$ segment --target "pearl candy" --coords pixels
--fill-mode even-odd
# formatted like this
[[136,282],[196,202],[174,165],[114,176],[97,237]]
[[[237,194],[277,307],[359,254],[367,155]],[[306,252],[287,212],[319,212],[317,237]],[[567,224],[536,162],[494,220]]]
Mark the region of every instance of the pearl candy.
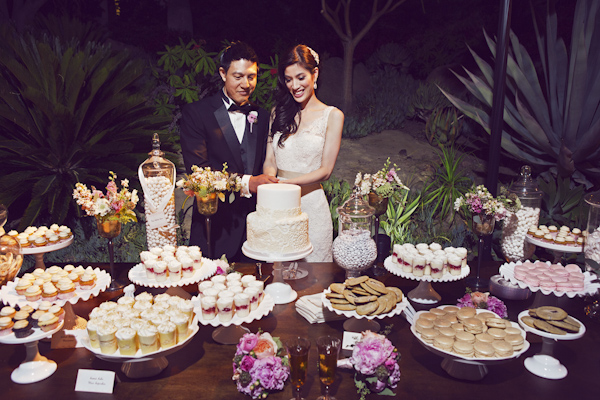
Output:
[[538,224],[540,211],[540,208],[523,207],[515,213],[507,211],[506,217],[504,220],[504,226],[502,231],[501,248],[504,255],[511,261],[517,261],[525,259],[525,238],[530,227]]
[[[176,246],[176,233],[177,225],[175,215],[175,199],[171,180],[164,176],[146,177],[147,190],[144,191],[145,197],[151,199],[154,204],[159,204],[165,196],[171,195],[170,199],[163,211],[169,224],[165,227],[149,229],[147,225],[147,242],[148,248],[155,247],[160,247],[168,245]],[[145,207],[145,213],[147,218],[151,213],[148,207]]]
[[586,259],[590,259],[596,262],[600,263],[600,230],[598,227],[595,231],[590,234],[589,233],[585,239],[584,253]]

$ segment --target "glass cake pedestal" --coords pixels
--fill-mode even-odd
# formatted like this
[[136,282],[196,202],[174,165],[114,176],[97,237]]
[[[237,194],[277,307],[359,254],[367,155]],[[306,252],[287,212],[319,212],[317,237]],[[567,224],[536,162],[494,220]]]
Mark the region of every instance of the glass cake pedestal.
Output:
[[[247,240],[242,247],[243,254],[251,258],[262,261],[273,263],[273,282],[265,287],[264,291],[273,297],[275,304],[286,304],[295,301],[297,297],[297,293],[292,289],[290,285],[284,282],[283,275],[283,262],[300,260],[312,253],[313,249],[312,243],[304,250],[296,253],[278,254],[272,254],[259,252],[254,250],[248,246]],[[298,275],[301,272],[297,271]]]

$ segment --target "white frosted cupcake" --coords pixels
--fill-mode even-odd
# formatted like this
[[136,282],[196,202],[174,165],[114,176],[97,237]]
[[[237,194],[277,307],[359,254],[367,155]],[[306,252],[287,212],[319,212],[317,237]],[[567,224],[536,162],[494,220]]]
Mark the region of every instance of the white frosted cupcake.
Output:
[[106,324],[98,327],[97,333],[101,351],[104,354],[114,354],[118,348],[116,336],[115,336],[117,329],[114,325],[110,324]]
[[240,282],[241,284],[241,279],[242,275],[236,272],[233,272],[226,275],[227,286],[228,285],[229,285],[233,282]]
[[217,298],[228,297],[234,297],[235,294],[232,291],[228,290],[221,290],[223,291],[219,291]]
[[164,349],[172,347],[177,344],[177,330],[176,325],[170,321],[166,321],[157,326],[157,330],[159,334],[160,346]]
[[121,355],[128,356],[132,356],[136,354],[137,350],[136,331],[130,327],[125,327],[118,329],[115,335],[116,336],[118,348]]
[[167,263],[163,261],[159,261],[154,265],[154,270],[155,278],[157,282],[165,282],[167,279]]
[[247,294],[239,293],[234,296],[234,301],[236,313],[237,317],[243,318],[249,315],[250,311],[250,298]]
[[137,331],[140,348],[143,354],[147,354],[153,352],[158,351],[160,347],[158,336],[158,331],[156,327],[150,324],[146,324],[141,328]]
[[259,290],[259,302],[261,302],[264,298],[265,294],[264,293],[264,282],[260,280],[256,280],[252,282],[250,282],[248,287],[253,287]]
[[117,300],[117,304],[120,305],[125,305],[131,308],[135,304],[135,300],[133,297],[127,296],[122,296]]
[[216,314],[216,297],[208,296],[204,296],[201,298],[201,302],[202,318],[205,320],[211,320],[215,318]]
[[183,342],[189,335],[189,324],[190,320],[189,316],[181,312],[177,312],[170,315],[170,321],[176,325],[177,335],[177,343]]
[[158,261],[154,259],[150,259],[145,261],[143,265],[144,265],[147,279],[155,279],[155,269],[157,262]]
[[250,282],[252,282],[256,280],[256,277],[253,275],[244,275],[243,277],[242,275],[241,281],[244,288],[246,288],[248,287]]
[[193,260],[189,257],[187,255],[185,256],[180,258],[179,260],[181,264],[182,272],[182,277],[185,278],[191,278],[194,274]]
[[217,298],[219,294],[219,290],[212,288],[206,288],[202,293],[202,297],[206,297],[204,296],[210,297],[214,297],[215,299]]
[[258,288],[254,287],[249,287],[244,290],[244,292],[250,299],[250,311],[254,311],[258,306],[259,302],[259,298],[260,294]]
[[169,277],[170,281],[175,282],[181,280],[182,274],[182,264],[178,261],[176,259],[172,260],[168,263],[169,274]]
[[198,250],[189,250],[188,252],[188,256],[192,259],[193,263],[193,266],[195,270],[200,269],[202,266],[202,253]]
[[222,275],[216,275],[212,277],[211,276],[211,281],[215,284],[226,284],[226,277]]
[[228,322],[232,319],[233,315],[233,297],[222,297],[217,300],[217,307],[219,319],[222,322]]

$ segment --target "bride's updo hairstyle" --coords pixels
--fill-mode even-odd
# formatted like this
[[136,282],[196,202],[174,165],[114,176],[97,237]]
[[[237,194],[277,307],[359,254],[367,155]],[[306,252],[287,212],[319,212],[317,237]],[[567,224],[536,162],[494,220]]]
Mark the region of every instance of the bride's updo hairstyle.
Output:
[[288,136],[296,133],[299,123],[295,121],[296,114],[300,118],[301,104],[295,101],[286,85],[285,78],[285,71],[287,67],[296,64],[307,70],[312,74],[318,65],[318,62],[313,55],[309,47],[302,45],[297,45],[285,54],[280,60],[278,71],[278,83],[277,90],[275,95],[276,103],[274,118],[270,134],[272,136],[278,132],[282,133],[278,141],[278,146],[283,147],[284,143]]

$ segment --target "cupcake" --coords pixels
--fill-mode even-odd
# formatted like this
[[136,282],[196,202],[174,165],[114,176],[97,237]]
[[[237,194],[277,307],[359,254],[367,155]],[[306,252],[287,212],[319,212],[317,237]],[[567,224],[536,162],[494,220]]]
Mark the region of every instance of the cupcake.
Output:
[[189,335],[189,331],[188,331],[190,319],[187,315],[182,312],[178,312],[170,315],[170,321],[175,324],[177,333],[177,343],[183,342]]
[[58,284],[58,298],[64,300],[70,299],[76,295],[75,290],[75,286],[73,282],[69,279],[67,278],[61,278],[61,279]]
[[34,244],[37,247],[42,247],[46,245],[47,243],[47,239],[43,236],[39,236],[35,239]]
[[115,334],[119,351],[120,354],[126,356],[134,356],[137,352],[136,331],[129,327],[125,327],[117,330],[116,334]]
[[42,293],[41,287],[37,285],[33,285],[26,289],[26,291],[25,296],[28,302],[29,301],[36,301],[40,300]]
[[190,323],[193,318],[194,312],[194,304],[190,301],[192,300],[183,300],[177,305],[177,309],[187,315],[190,321]]
[[100,321],[95,319],[91,319],[87,322],[86,327],[91,347],[94,348],[99,348],[100,346],[97,331],[98,329],[101,325]]
[[150,324],[147,324],[140,328],[137,332],[140,348],[143,354],[147,354],[153,352],[158,351],[160,347],[158,336],[158,331],[156,327]]
[[14,323],[12,330],[15,335],[16,338],[24,338],[32,334],[33,334],[32,324],[27,320],[26,319],[24,320],[20,320]]
[[250,311],[250,297],[246,294],[241,293],[234,296],[234,301],[236,313],[237,317],[243,318],[249,315]]
[[12,307],[8,306],[4,306],[0,311],[0,317],[8,317],[12,319],[15,315],[16,314],[16,310]]
[[15,322],[23,320],[25,320],[29,321],[30,317],[30,312],[22,310],[16,312],[13,318],[14,323]]
[[157,326],[157,330],[159,335],[160,345],[163,349],[169,348],[175,346],[177,343],[177,328],[176,324],[170,321],[166,321]]
[[59,324],[59,322],[58,317],[57,317],[53,314],[49,312],[46,312],[38,318],[38,326],[45,332],[47,332],[57,328]]
[[5,336],[6,336],[12,333],[12,329],[14,325],[14,323],[10,317],[0,317],[0,337]]
[[58,305],[54,305],[47,311],[53,314],[59,318],[59,322],[63,321],[65,317],[65,312],[63,308]]
[[201,298],[201,302],[202,318],[205,320],[211,320],[215,318],[216,314],[216,298],[211,296],[204,296]]
[[101,326],[97,329],[97,333],[101,352],[104,354],[114,354],[117,350],[118,346],[116,336],[117,329],[114,325],[110,324],[106,324]]
[[21,237],[23,238],[19,238],[18,241],[20,245],[21,248],[27,248],[32,247],[28,239]]
[[31,314],[31,317],[30,315],[32,325],[34,328],[38,328],[39,326],[38,322],[40,317],[47,312],[38,310]]
[[42,299],[45,301],[52,302],[58,299],[58,291],[56,287],[50,282],[47,283],[44,283],[43,287],[42,285]]
[[19,234],[16,230],[10,230],[8,233],[9,236],[16,239]]
[[80,278],[79,285],[82,290],[89,290],[93,288],[95,286],[96,282],[96,278],[95,274],[91,274],[87,272],[85,272]]

